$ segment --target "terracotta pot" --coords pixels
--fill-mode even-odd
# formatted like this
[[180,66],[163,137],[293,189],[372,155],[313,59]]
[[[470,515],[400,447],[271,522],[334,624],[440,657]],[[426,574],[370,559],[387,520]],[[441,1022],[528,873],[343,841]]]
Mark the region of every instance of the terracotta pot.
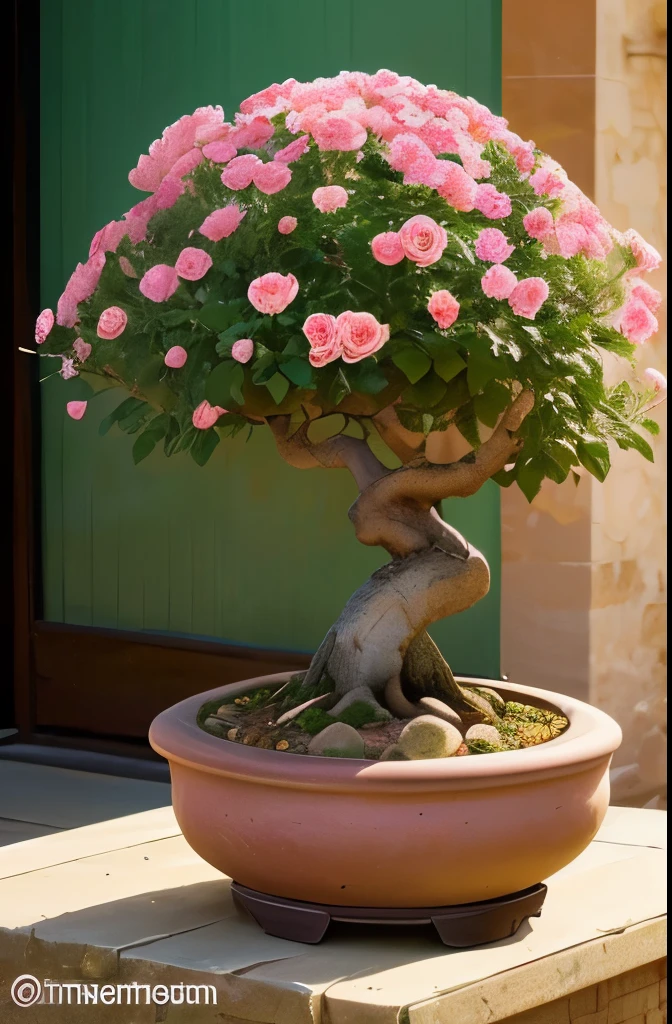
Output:
[[571,724],[559,738],[535,747],[503,753],[409,762],[377,762],[291,754],[234,744],[204,732],[195,722],[202,703],[220,696],[223,702],[257,686],[284,682],[292,672],[248,680],[189,698],[160,714],[150,727],[150,745],[170,762],[175,814],[187,841],[207,862],[247,887],[273,895],[337,905],[393,907],[439,906],[477,901],[516,892],[549,877],[580,854],[595,836],[609,805],[609,761],[622,740],[619,726],[607,715],[582,702],[548,691],[489,680],[461,680],[466,683],[492,686],[505,697],[562,712]]

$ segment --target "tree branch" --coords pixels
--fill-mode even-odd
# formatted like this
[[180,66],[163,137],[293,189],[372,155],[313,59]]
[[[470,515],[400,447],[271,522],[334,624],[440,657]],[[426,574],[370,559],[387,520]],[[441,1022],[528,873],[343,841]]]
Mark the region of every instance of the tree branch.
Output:
[[307,423],[303,425],[291,437],[287,437],[289,422],[289,416],[275,416],[267,420],[275,439],[279,454],[291,465],[297,468],[345,468],[349,469],[360,491],[364,491],[373,483],[390,473],[375,456],[365,441],[342,435],[338,435],[317,444],[310,442],[307,435]]

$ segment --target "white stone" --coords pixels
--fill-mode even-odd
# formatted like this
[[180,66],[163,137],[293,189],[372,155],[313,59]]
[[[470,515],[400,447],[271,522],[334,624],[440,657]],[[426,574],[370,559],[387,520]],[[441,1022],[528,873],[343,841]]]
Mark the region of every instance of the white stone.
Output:
[[428,759],[449,757],[454,755],[462,743],[462,735],[453,725],[432,715],[421,715],[408,723],[404,728],[397,742],[399,749],[410,759]]
[[502,739],[499,732],[494,726],[485,724],[476,724],[468,729],[465,736],[465,741],[468,743],[478,739],[498,747],[502,747]]
[[363,758],[365,745],[362,737],[352,726],[341,722],[335,722],[324,729],[311,740],[308,747],[308,754],[322,755],[325,751],[337,751],[343,756],[358,758]]

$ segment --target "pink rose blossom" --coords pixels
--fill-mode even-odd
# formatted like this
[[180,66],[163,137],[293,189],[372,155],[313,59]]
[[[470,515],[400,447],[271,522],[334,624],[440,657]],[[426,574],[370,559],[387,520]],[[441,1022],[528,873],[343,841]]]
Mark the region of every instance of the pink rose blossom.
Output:
[[273,135],[275,129],[266,116],[254,116],[248,120],[244,115],[237,115],[236,120],[241,119],[229,136],[230,141],[239,148],[259,149],[265,145]]
[[489,268],[481,279],[481,286],[484,293],[487,297],[501,300],[508,299],[517,283],[516,275],[507,267],[501,264],[495,264]]
[[186,115],[164,130],[162,138],[153,142],[149,149],[149,155],[142,155],[136,168],[129,173],[129,180],[134,187],[144,191],[155,192],[163,179],[171,170],[180,158],[192,150],[204,130],[213,129],[220,132],[223,128],[223,111],[221,107],[200,107],[191,115]]
[[622,308],[618,316],[618,329],[632,344],[641,345],[658,331],[658,321],[649,308],[642,302],[635,298],[630,298]]
[[646,242],[638,232],[633,229],[629,229],[624,236],[626,243],[630,248],[636,259],[638,269],[646,271],[651,271],[656,269],[660,266],[662,259],[661,255],[653,246]]
[[242,364],[249,362],[253,355],[254,351],[254,343],[252,339],[244,338],[234,342],[231,351],[232,358]]
[[199,232],[211,241],[217,242],[232,235],[248,212],[240,209],[234,202],[225,207],[214,211],[207,217],[199,228]]
[[643,373],[644,380],[654,389],[655,397],[646,405],[646,411],[649,411],[667,399],[667,381],[664,375],[656,369],[652,368],[646,368]]
[[273,106],[280,98],[289,97],[292,87],[297,84],[295,80],[291,79],[280,85],[276,83],[244,100],[240,105],[241,112],[245,114],[255,114],[259,109],[269,106]]
[[72,346],[79,362],[82,363],[86,361],[92,352],[92,345],[80,338],[76,338]]
[[35,343],[40,344],[45,342],[54,325],[55,319],[53,311],[47,308],[42,311],[36,319],[35,328]]
[[318,368],[326,365],[339,357],[342,352],[342,347],[336,333],[336,318],[329,314],[318,313],[310,315],[306,320],[302,329],[311,346],[309,357],[310,364]]
[[110,306],[101,313],[98,321],[97,330],[98,337],[107,340],[113,340],[123,333],[126,327],[128,320],[126,312],[118,306]]
[[561,178],[550,170],[546,168],[540,168],[530,176],[529,181],[533,188],[536,195],[546,195],[550,197],[555,197],[559,195],[563,192],[565,185]]
[[180,284],[176,269],[162,263],[153,267],[145,273],[139,284],[139,290],[146,298],[158,303],[167,301],[174,293]]
[[156,210],[163,210],[172,208],[185,190],[185,183],[171,174],[164,178],[154,196],[156,206]]
[[274,161],[288,164],[294,162],[309,151],[308,143],[309,135],[302,135],[274,154]]
[[448,290],[442,289],[431,294],[427,307],[428,311],[441,329],[446,329],[450,328],[457,318],[459,313],[460,304]]
[[443,162],[437,160],[431,150],[423,141],[413,134],[405,133],[396,136],[391,144],[388,159],[391,167],[404,173],[403,184],[422,184],[432,187],[438,187],[443,180],[444,173]]
[[[589,234],[585,226],[570,216],[563,215],[559,217],[555,227],[555,238],[560,255],[566,258],[570,258],[587,249],[590,243]],[[544,242],[551,241],[549,236],[544,236]]]
[[69,417],[77,421],[81,420],[85,414],[88,403],[87,401],[71,401],[66,404],[66,410]]
[[642,301],[652,313],[656,314],[662,302],[662,297],[661,293],[644,281],[638,280],[633,286],[630,293],[630,297]]
[[194,411],[192,417],[192,423],[195,428],[206,430],[214,426],[220,417],[228,411],[218,406],[212,406],[205,399]]
[[458,164],[452,161],[441,161],[443,180],[437,188],[438,193],[445,199],[447,203],[457,210],[463,212],[469,212],[474,209],[478,187],[473,178]]
[[290,234],[295,230],[298,225],[297,218],[290,216],[283,216],[278,223],[278,230],[281,234],[286,235]]
[[298,293],[298,281],[293,274],[282,275],[276,272],[270,272],[252,281],[248,289],[248,298],[251,303],[258,311],[268,315],[280,314],[295,298]]
[[514,314],[533,320],[542,305],[549,296],[549,288],[547,283],[543,278],[535,277],[521,279],[513,289],[508,300]]
[[292,176],[292,172],[286,164],[279,162],[272,161],[267,163],[262,163],[254,169],[253,180],[254,185],[263,193],[269,195],[275,194],[285,188],[289,183]]
[[133,278],[137,278],[137,274],[129,260],[126,257],[122,256],[119,259],[119,266],[123,273],[127,276]]
[[175,265],[175,269],[179,277],[191,281],[199,280],[209,271],[213,264],[211,256],[202,249],[191,247],[186,247],[180,252]]
[[479,143],[467,136],[461,136],[458,140],[458,152],[465,170],[472,178],[481,179],[489,177],[491,173],[491,164],[487,161],[482,159],[481,155],[484,147]]
[[92,240],[89,252],[89,257],[93,256],[99,251],[105,252],[110,251],[115,252],[121,240],[127,232],[128,229],[126,223],[122,221],[112,221],[96,233]]
[[204,157],[216,163],[227,163],[237,155],[237,149],[232,143],[225,141],[215,141],[203,146],[202,150]]
[[63,294],[58,302],[56,322],[61,326],[73,327],[78,319],[77,307],[79,303],[88,300],[96,289],[105,263],[105,253],[99,251],[84,264],[78,264],[70,278]]
[[475,207],[485,216],[489,219],[502,219],[511,215],[511,200],[507,193],[500,193],[492,184],[482,184],[477,186],[475,202]]
[[325,151],[337,150],[342,151],[349,151],[358,150],[365,144],[367,137],[366,129],[353,119],[336,113],[328,113],[317,120],[312,129],[313,137],[320,150]]
[[179,369],[187,362],[188,354],[184,347],[176,345],[170,348],[165,355],[164,360],[165,365],[171,368]]
[[480,231],[475,243],[475,253],[478,258],[486,262],[501,264],[514,252],[515,246],[508,243],[508,239],[499,229],[487,228]]
[[523,218],[523,224],[529,236],[534,239],[539,240],[553,231],[554,226],[553,217],[550,211],[543,207],[538,207],[526,214]]
[[404,223],[399,232],[399,237],[406,257],[421,267],[426,267],[439,261],[447,245],[447,237],[445,229],[428,216],[422,215],[416,215]]
[[171,168],[168,176],[174,179],[180,179],[194,170],[203,160],[203,151],[199,148],[195,147],[187,153],[182,156]]
[[63,379],[66,380],[73,378],[79,375],[79,371],[75,368],[73,359],[71,358],[62,357],[62,366],[59,372]]
[[325,213],[333,212],[338,209],[346,206],[348,201],[348,192],[341,186],[336,185],[317,188],[312,195],[312,200],[314,204],[320,212]]
[[228,188],[237,191],[247,188],[252,182],[255,171],[258,167],[262,166],[262,162],[258,157],[253,154],[245,154],[247,155],[238,156],[231,160],[221,175],[221,181]]
[[373,238],[371,243],[372,253],[375,259],[380,263],[387,266],[395,265],[403,260],[405,256],[404,248],[398,233],[390,231],[379,234]]
[[371,355],[380,349],[389,338],[389,325],[381,325],[372,314],[365,312],[358,312],[346,311],[338,316],[336,323],[336,342],[342,350],[342,360],[347,363],[355,363]]

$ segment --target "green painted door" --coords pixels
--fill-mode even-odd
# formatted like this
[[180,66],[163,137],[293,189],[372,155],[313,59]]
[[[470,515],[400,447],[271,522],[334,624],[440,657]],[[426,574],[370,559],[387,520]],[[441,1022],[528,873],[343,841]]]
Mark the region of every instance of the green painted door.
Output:
[[[99,438],[96,425],[119,400],[117,391],[98,397],[85,421],[74,423],[64,415],[65,400],[84,396],[83,382],[63,383],[56,374],[43,384],[43,566],[45,619],[67,623],[199,635],[247,645],[313,651],[350,594],[386,556],[356,543],[346,512],[356,493],[346,471],[297,471],[278,458],[269,434],[257,430],[249,444],[239,439],[222,443],[203,470],[186,457],[167,460],[157,452],[135,469],[128,436],[118,433]],[[200,105],[221,102],[230,117],[243,97],[275,81],[335,74],[342,69],[373,71],[385,67],[477,97],[497,111],[500,104],[500,0],[426,0],[411,11],[406,0],[288,0],[284,2],[220,0],[42,0],[42,140],[41,144],[42,298],[52,307],[76,262],[85,259],[93,232],[142,198],[127,182],[128,171],[166,125]],[[445,505],[445,516],[487,554],[494,574],[490,596],[458,620],[437,625],[433,634],[455,668],[466,673],[499,674],[499,500],[494,484],[474,498]]]

